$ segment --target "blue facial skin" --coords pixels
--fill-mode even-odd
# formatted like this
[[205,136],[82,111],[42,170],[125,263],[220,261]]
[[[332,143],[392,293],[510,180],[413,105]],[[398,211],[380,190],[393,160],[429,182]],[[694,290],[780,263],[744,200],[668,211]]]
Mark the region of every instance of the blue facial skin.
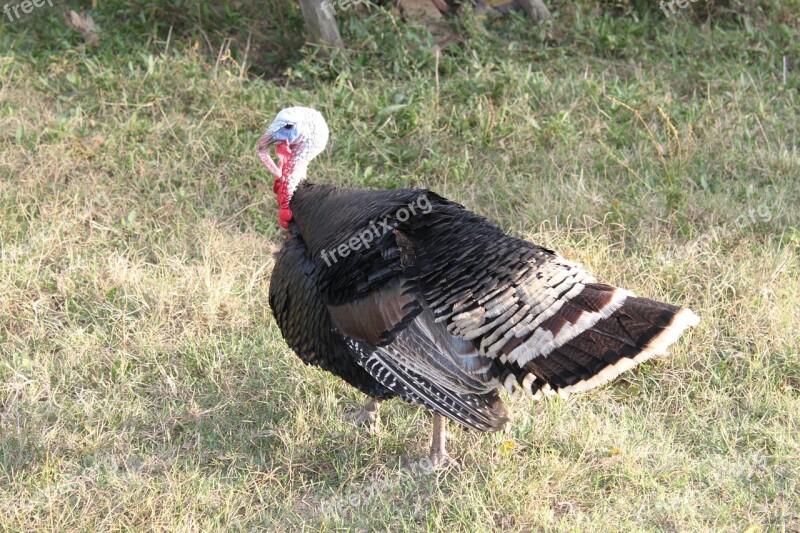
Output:
[[282,126],[274,133],[272,138],[273,142],[286,141],[290,144],[294,144],[298,136],[298,134],[295,125],[290,123],[287,123]]

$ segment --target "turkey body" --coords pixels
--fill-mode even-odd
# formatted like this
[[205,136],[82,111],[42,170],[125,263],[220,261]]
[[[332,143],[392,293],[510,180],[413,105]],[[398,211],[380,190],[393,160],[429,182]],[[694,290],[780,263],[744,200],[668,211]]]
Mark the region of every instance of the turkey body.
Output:
[[520,388],[534,397],[581,392],[600,385],[664,350],[698,319],[690,310],[632,295],[629,291],[596,282],[582,267],[545,248],[507,235],[487,220],[425,189],[379,191],[346,189],[303,183],[295,190],[290,203],[292,218],[282,250],[278,253],[270,285],[269,302],[285,340],[303,361],[330,371],[370,397],[382,400],[398,396],[475,430],[490,431],[501,429],[508,419],[498,390]]

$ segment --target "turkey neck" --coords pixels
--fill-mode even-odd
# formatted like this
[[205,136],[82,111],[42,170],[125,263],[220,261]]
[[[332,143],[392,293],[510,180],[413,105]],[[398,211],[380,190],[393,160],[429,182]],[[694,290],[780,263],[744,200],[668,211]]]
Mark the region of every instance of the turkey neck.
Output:
[[277,153],[279,158],[281,169],[281,177],[274,180],[273,191],[276,194],[278,202],[278,218],[280,226],[287,230],[289,222],[294,218],[294,216],[290,206],[290,202],[298,185],[305,180],[308,165],[308,161],[301,157],[302,149],[293,153],[288,143],[282,142],[277,147]]

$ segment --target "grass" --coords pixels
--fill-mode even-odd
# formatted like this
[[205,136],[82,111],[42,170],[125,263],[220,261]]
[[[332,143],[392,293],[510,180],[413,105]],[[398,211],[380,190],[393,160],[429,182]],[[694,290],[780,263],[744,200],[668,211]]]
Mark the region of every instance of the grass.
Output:
[[[542,530],[800,531],[800,253],[800,95],[797,2],[754,2],[744,17],[684,12],[669,19],[619,2],[617,15],[599,13],[590,2],[555,6],[560,16],[552,26],[532,27],[521,17],[453,22],[466,41],[433,55],[427,33],[380,10],[341,21],[352,51],[327,56],[281,36],[280,27],[299,29],[299,14],[272,1],[263,20],[251,17],[254,7],[211,9],[198,4],[105,3],[92,12],[103,30],[99,48],[85,48],[48,7],[0,30],[0,530],[286,530]],[[363,400],[340,381],[300,363],[281,340],[266,303],[273,253],[281,243],[270,179],[254,155],[254,142],[280,108],[294,104],[314,105],[329,118],[332,147],[313,165],[313,180],[351,186],[386,187],[427,186],[487,216],[509,231],[583,262],[599,279],[696,310],[703,320],[671,353],[590,394],[535,404],[517,396],[507,399],[514,419],[505,432],[482,435],[452,427],[452,451],[462,464],[460,471],[424,476],[402,468],[426,454],[430,415],[398,401],[382,407],[383,433],[370,438],[341,420]],[[355,505],[331,505],[353,495]],[[784,84],[781,58],[790,66]],[[218,53],[227,38],[231,53]]]

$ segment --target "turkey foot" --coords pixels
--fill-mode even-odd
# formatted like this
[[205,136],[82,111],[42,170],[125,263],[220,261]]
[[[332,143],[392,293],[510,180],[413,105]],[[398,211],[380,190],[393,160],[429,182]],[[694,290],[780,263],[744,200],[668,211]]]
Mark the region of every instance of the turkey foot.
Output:
[[376,434],[380,431],[379,416],[378,418],[379,410],[382,400],[372,398],[368,398],[360,410],[347,416],[347,419],[355,424],[356,426],[364,428],[368,434]]
[[429,458],[431,463],[431,466],[434,471],[439,471],[451,468],[456,468],[460,465],[450,456],[446,450],[446,445],[447,435],[445,429],[446,423],[446,419],[441,415],[434,413],[433,418],[433,428],[432,441]]

